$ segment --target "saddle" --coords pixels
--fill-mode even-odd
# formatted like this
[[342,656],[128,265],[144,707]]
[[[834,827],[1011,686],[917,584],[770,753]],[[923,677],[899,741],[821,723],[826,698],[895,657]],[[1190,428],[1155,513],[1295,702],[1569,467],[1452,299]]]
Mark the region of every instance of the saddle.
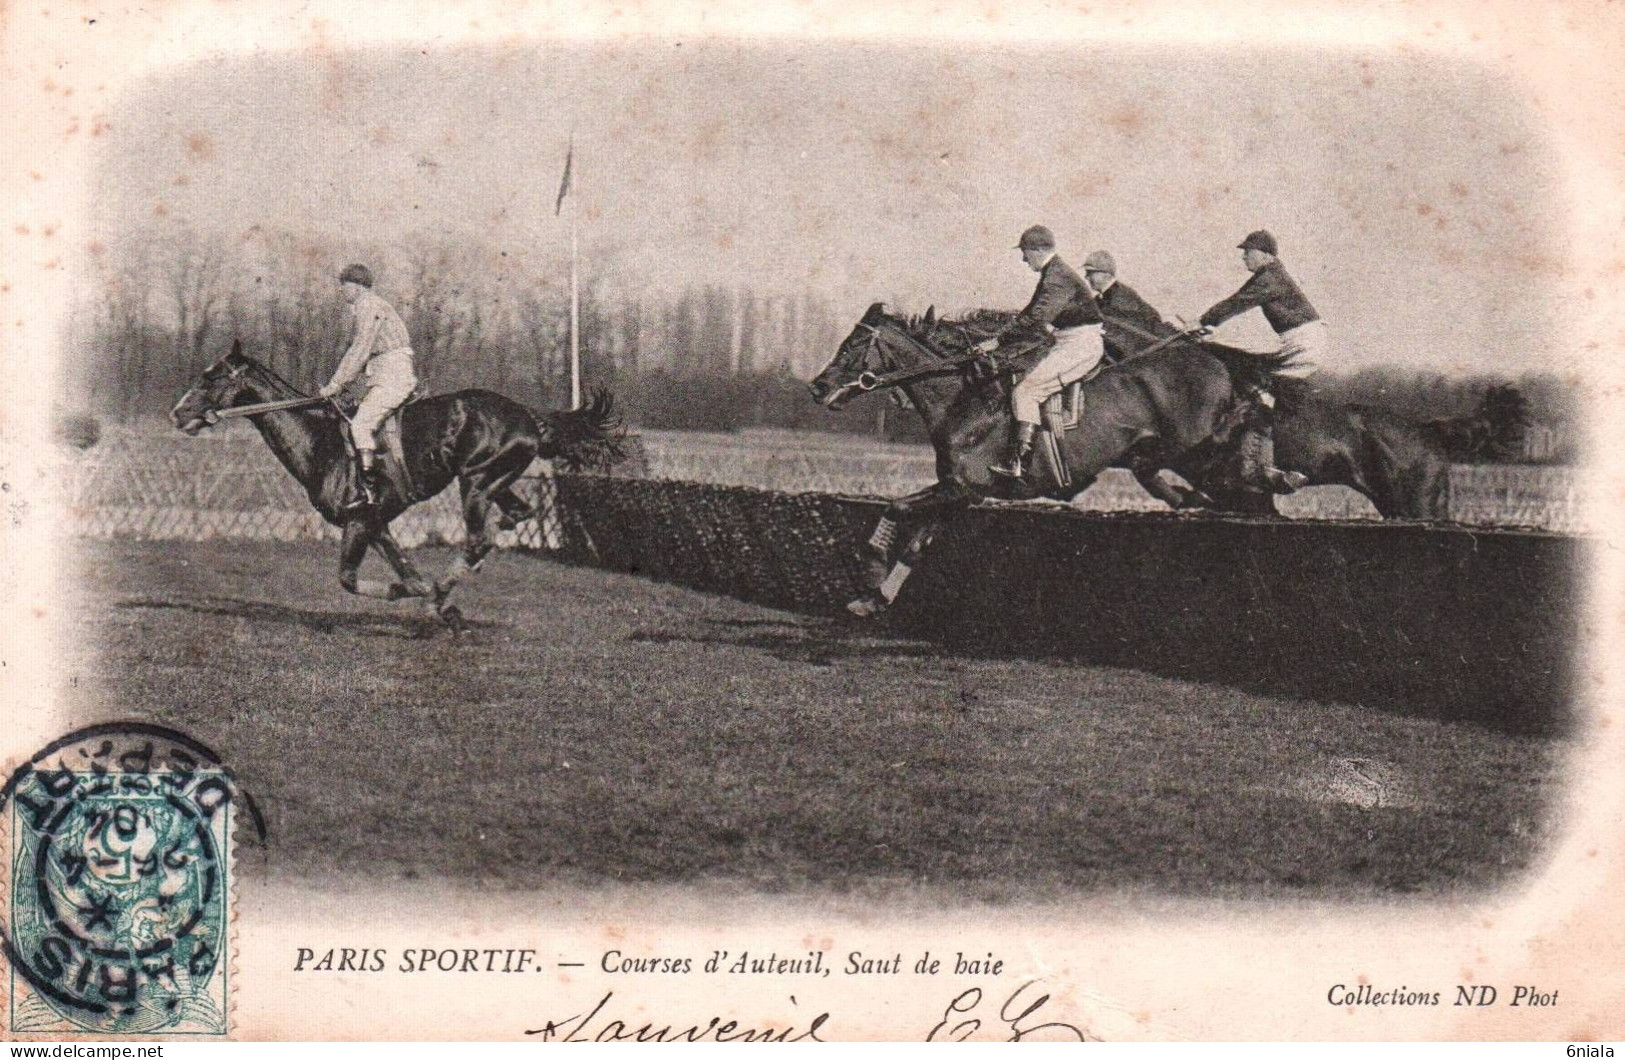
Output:
[[1082,377],[1068,384],[1060,391],[1046,399],[1040,407],[1041,427],[1039,434],[1039,447],[1043,453],[1059,486],[1066,488],[1071,485],[1071,477],[1060,449],[1060,442],[1066,433],[1074,429],[1081,423],[1085,404],[1082,388],[1084,384],[1097,376],[1107,365],[1104,360]]
[[[403,448],[401,423],[404,409],[428,395],[421,382],[402,404],[388,414],[378,427],[377,438],[380,442],[378,469],[381,476],[391,482],[404,499],[416,497],[415,487]],[[355,448],[347,417],[355,411],[353,405],[347,412],[343,434],[348,458],[353,462],[355,458]]]

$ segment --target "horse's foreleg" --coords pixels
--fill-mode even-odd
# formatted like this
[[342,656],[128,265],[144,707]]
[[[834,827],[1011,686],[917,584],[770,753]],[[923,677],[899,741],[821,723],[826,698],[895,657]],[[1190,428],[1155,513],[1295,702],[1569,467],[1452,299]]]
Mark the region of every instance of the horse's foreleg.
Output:
[[896,560],[869,594],[848,603],[847,610],[856,617],[870,617],[889,607],[895,600],[926,549],[933,539],[939,523],[933,520],[919,525],[912,534]]
[[389,531],[385,529],[377,534],[372,546],[392,567],[400,580],[400,596],[428,597],[433,594],[433,587],[421,574]]
[[365,597],[386,600],[396,600],[406,595],[399,584],[395,583],[361,579],[358,572],[368,549],[375,541],[376,531],[364,521],[358,519],[345,523],[341,545],[339,581],[342,587],[348,592]]
[[[859,617],[870,617],[890,606],[913,570],[942,520],[968,505],[970,497],[957,482],[937,484],[894,501],[887,508],[868,543],[868,579],[871,589],[866,595],[850,602],[847,606],[849,612]],[[892,552],[900,525],[906,518],[914,524],[894,562]]]
[[1133,467],[1133,473],[1140,484],[1150,495],[1176,510],[1211,507],[1213,500],[1200,490],[1179,484],[1162,476],[1160,468],[1147,465]]
[[868,552],[883,562],[891,559],[901,524],[913,517],[929,513],[942,507],[968,504],[969,497],[961,486],[953,482],[939,482],[916,492],[890,501],[866,544]]

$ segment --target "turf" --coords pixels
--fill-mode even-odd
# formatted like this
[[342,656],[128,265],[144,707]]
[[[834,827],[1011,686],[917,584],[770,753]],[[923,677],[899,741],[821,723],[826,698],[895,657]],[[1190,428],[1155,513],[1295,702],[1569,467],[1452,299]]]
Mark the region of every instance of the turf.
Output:
[[[521,554],[497,554],[459,596],[474,632],[454,639],[413,606],[357,600],[339,591],[332,548],[220,541],[186,545],[116,541],[74,545],[75,693],[87,720],[135,716],[181,728],[219,750],[266,813],[273,844],[246,871],[276,875],[448,876],[505,888],[562,882],[727,880],[753,890],[806,891],[945,886],[988,902],[1111,890],[1236,897],[1443,897],[1504,885],[1538,858],[1556,823],[1549,812],[1568,745],[1344,706],[1262,696],[1116,669],[1028,660],[966,659],[876,627],[827,622]],[[450,554],[428,549],[417,557],[437,570]]]

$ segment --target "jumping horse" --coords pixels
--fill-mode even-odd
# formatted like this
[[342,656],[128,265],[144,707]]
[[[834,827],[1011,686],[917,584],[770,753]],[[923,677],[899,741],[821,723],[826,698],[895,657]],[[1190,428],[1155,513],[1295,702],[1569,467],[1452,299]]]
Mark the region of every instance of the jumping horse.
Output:
[[[1082,385],[1084,413],[1077,427],[1056,441],[1070,481],[1050,470],[1038,482],[1010,484],[988,471],[1006,448],[1011,428],[1008,379],[1005,373],[977,373],[967,355],[951,355],[929,337],[939,323],[930,311],[921,321],[895,316],[875,302],[841,344],[828,366],[809,385],[814,400],[835,411],[858,392],[897,387],[925,421],[936,455],[937,483],[891,502],[870,540],[870,592],[847,606],[856,616],[872,615],[889,606],[941,522],[982,498],[1029,499],[1039,495],[1065,501],[1088,486],[1106,467],[1128,467],[1147,489],[1175,506],[1188,506],[1187,491],[1163,480],[1157,472],[1190,451],[1236,432],[1244,419],[1248,395],[1271,386],[1288,359],[1281,355],[1257,355],[1210,342],[1182,342],[1105,368]],[[909,530],[901,550],[895,547],[902,526]]]
[[[453,631],[465,628],[460,611],[448,598],[464,574],[477,571],[494,545],[486,529],[493,506],[501,512],[501,524],[509,527],[535,514],[512,488],[537,458],[557,460],[569,470],[585,464],[605,465],[619,459],[622,431],[609,394],[600,390],[583,409],[537,413],[493,391],[469,389],[416,401],[401,409],[401,447],[407,474],[382,477],[376,507],[344,511],[353,463],[347,450],[344,418],[335,404],[305,394],[244,352],[238,340],[227,355],[205,370],[171,410],[173,426],[191,436],[219,421],[228,410],[271,404],[290,406],[247,415],[280,462],[304,488],[311,503],[326,521],[342,529],[339,582],[347,592],[382,600],[423,599]],[[424,578],[389,531],[390,523],[409,507],[439,494],[455,479],[460,488],[467,539],[441,579],[432,583]],[[392,567],[399,580],[387,583],[359,578],[360,566],[371,548]],[[401,481],[412,483],[409,495]]]

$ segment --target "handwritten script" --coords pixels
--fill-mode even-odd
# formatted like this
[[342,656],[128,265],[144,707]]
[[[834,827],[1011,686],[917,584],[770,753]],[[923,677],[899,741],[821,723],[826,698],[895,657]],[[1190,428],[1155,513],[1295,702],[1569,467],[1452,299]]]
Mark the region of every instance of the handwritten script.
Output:
[[607,1012],[615,993],[609,991],[587,1015],[546,1021],[543,1027],[524,1031],[527,1036],[538,1036],[544,1041],[582,1042],[587,1041],[680,1041],[697,1042],[766,1041],[779,1042],[824,1041],[817,1033],[831,1017],[828,1012],[817,1014],[802,1031],[793,1026],[777,1027],[751,1027],[736,1019],[713,1016],[704,1022],[673,1021],[656,1027],[657,1019],[633,1026]]
[[996,1020],[981,988],[973,987],[965,990],[954,998],[943,1012],[940,1020],[926,1036],[926,1041],[1101,1041],[1085,1029],[1069,1023],[1046,1020],[1041,1012],[1050,1002],[1052,995],[1038,991],[1039,980],[1023,982],[998,1008]]
[[[589,1041],[720,1041],[826,1041],[820,1034],[833,1017],[826,1010],[815,1015],[803,1026],[775,1026],[772,1022],[715,1016],[700,1020],[630,1022],[614,1015],[614,992],[607,992],[589,1012],[545,1021],[541,1027],[524,1031],[525,1035],[548,1041],[582,1042]],[[962,990],[944,1008],[925,1036],[925,1041],[1100,1041],[1084,1027],[1048,1018],[1044,1011],[1053,996],[1039,988],[1039,980],[1028,980],[1001,1002],[991,999],[980,986]],[[792,1006],[799,1003],[791,996]]]

